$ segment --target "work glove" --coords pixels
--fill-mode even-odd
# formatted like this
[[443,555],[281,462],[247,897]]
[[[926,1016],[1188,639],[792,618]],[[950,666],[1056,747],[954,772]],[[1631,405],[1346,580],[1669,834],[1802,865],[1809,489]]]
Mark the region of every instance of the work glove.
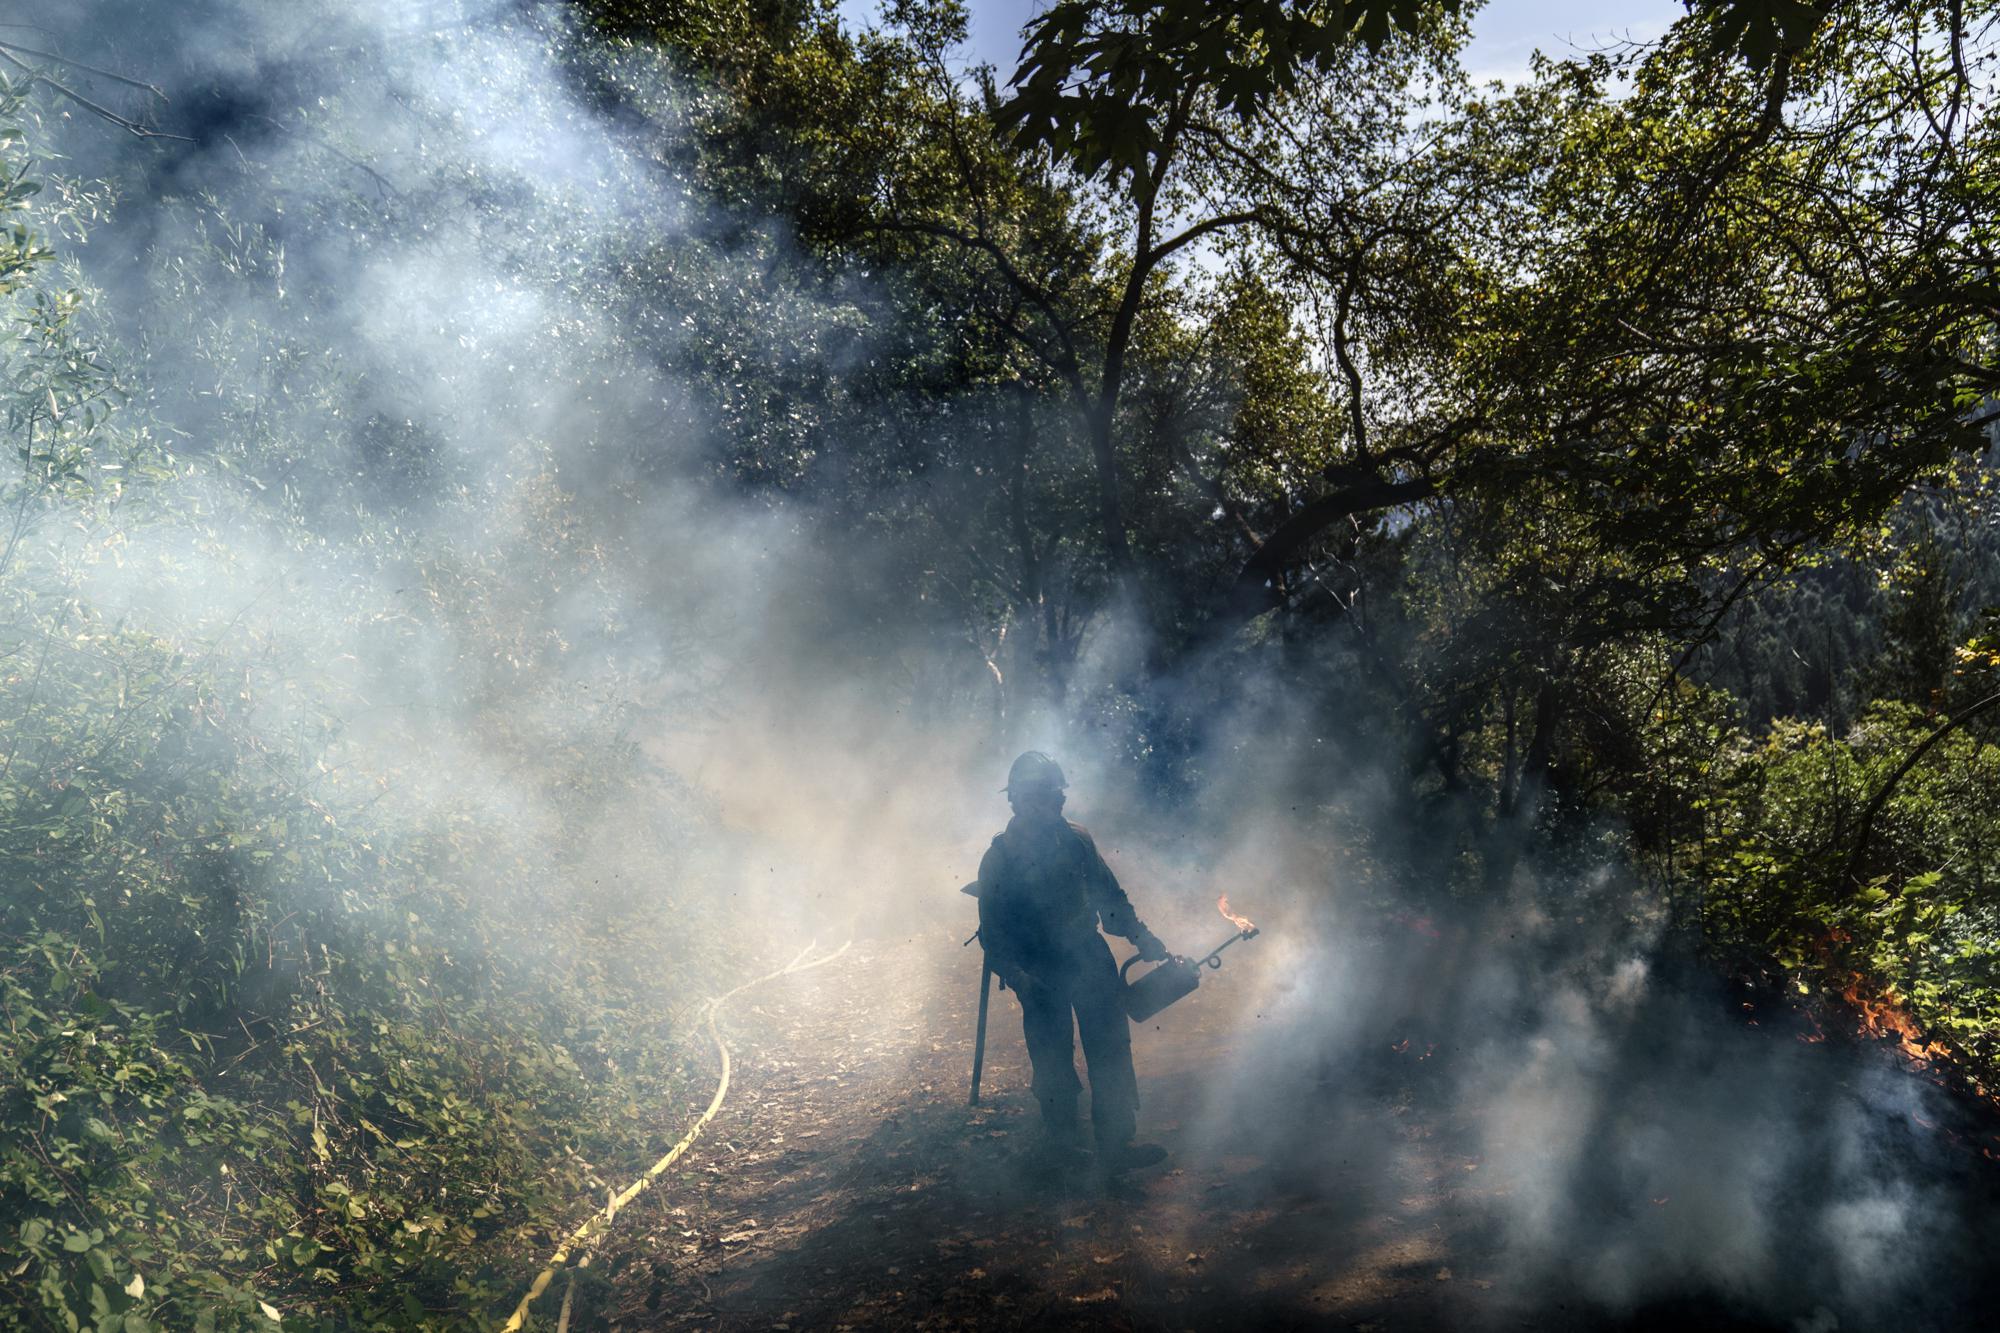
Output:
[[1169,955],[1164,943],[1149,929],[1141,926],[1132,939],[1138,950],[1138,957],[1143,961],[1156,962],[1165,960]]

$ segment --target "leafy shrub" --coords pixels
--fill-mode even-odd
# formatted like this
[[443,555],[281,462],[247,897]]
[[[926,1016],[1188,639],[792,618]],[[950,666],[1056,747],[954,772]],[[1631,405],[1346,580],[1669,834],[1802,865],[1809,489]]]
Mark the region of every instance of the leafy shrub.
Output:
[[1972,1078],[2000,1089],[2000,844],[2000,744],[1970,728],[1953,731],[1897,782],[1872,823],[1860,856],[1861,820],[1870,802],[1939,723],[1938,717],[1909,704],[1877,703],[1847,736],[1831,736],[1820,724],[1780,722],[1761,741],[1742,737],[1709,774],[1713,784],[1697,803],[1703,834],[1683,851],[1702,929],[1711,945],[1743,971],[1777,965],[1805,992],[1838,995],[1900,1028],[1906,1011],[1912,1046],[1936,1044],[1960,1056]]
[[[616,1173],[650,1145],[648,1107],[673,1101],[680,1073],[665,1024],[635,1017],[662,1007],[648,980],[618,952],[658,947],[642,904],[580,906],[564,890],[570,870],[622,801],[660,802],[612,706],[561,719],[563,747],[517,739],[525,784],[574,831],[568,842],[519,835],[475,801],[396,801],[384,778],[339,763],[340,714],[293,661],[261,660],[225,635],[136,627],[98,602],[92,579],[146,529],[142,497],[167,505],[180,469],[122,402],[109,356],[85,337],[88,292],[58,285],[53,251],[25,221],[35,191],[18,133],[0,132],[7,156],[0,180],[0,389],[20,468],[0,498],[0,830],[0,1220],[0,1326],[69,1329],[226,1328],[283,1321],[395,1328],[473,1324],[516,1295],[549,1242],[599,1191],[593,1161]],[[26,86],[0,83],[0,127],[19,122]],[[504,758],[509,697],[487,701]]]

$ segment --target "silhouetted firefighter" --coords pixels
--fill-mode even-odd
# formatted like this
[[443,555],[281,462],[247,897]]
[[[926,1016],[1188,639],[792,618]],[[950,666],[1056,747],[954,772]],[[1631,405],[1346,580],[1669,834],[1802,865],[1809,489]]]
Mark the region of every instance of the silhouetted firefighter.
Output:
[[1029,751],[1013,763],[1005,790],[1015,816],[986,852],[974,887],[987,968],[1017,992],[1049,1154],[1058,1162],[1083,1156],[1072,1029],[1080,1033],[1090,1079],[1092,1124],[1100,1168],[1113,1173],[1159,1162],[1166,1154],[1156,1145],[1135,1144],[1137,1093],[1121,980],[1102,931],[1131,940],[1144,960],[1166,959],[1166,947],[1141,921],[1086,830],[1062,817],[1066,779],[1054,759]]

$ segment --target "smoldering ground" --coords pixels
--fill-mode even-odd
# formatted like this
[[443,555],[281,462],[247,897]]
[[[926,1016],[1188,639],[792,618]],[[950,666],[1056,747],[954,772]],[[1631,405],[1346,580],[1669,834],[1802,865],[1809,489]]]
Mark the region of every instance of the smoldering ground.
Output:
[[[790,384],[834,381],[870,353],[851,330],[870,297],[861,277],[806,290],[767,280],[790,243],[779,223],[713,209],[675,146],[690,91],[654,56],[597,49],[546,13],[355,5],[98,4],[38,17],[53,50],[162,85],[167,100],[119,103],[174,139],[135,139],[54,98],[69,173],[119,181],[124,197],[74,252],[101,299],[105,328],[139,368],[135,405],[181,459],[174,496],[111,552],[83,551],[91,594],[120,613],[195,637],[257,680],[258,724],[274,737],[322,727],[333,763],[415,813],[462,805],[524,847],[587,819],[591,850],[555,868],[564,894],[607,897],[685,928],[690,958],[660,960],[662,1003],[812,939],[942,942],[971,915],[956,893],[1005,813],[997,791],[1011,749],[1040,744],[1070,763],[1076,804],[1143,912],[1178,951],[1200,952],[1228,932],[1213,899],[1225,891],[1265,932],[1140,1038],[1142,1091],[1179,1060],[1178,1122],[1163,1134],[1184,1163],[1238,1163],[1219,1191],[1330,1281],[1366,1252],[1373,1220],[1448,1194],[1456,1254],[1398,1259],[1496,1284],[1503,1295],[1452,1320],[1572,1324],[1687,1320],[1820,1329],[1964,1324],[1978,1304],[1992,1187],[1959,1142],[1924,1128],[1958,1115],[1943,1093],[1875,1049],[1808,1041],[1679,958],[1642,893],[1613,868],[1525,863],[1506,899],[1471,911],[1420,884],[1427,862],[1378,757],[1346,741],[1291,733],[1282,686],[1228,669],[1150,687],[1214,701],[1189,749],[1198,785],[1166,798],[1131,766],[1133,723],[1102,725],[1131,650],[1109,627],[1088,639],[1069,714],[993,719],[986,667],[912,599],[908,555],[856,543],[809,500],[725,500],[729,432],[761,420],[756,466],[782,475],[842,442],[794,434],[772,404],[739,402],[675,355],[682,338],[717,337]],[[964,1009],[955,972],[805,981],[799,994],[865,1032]],[[591,728],[630,741],[616,755],[649,784],[583,814],[523,778]],[[1310,1284],[1263,1282],[1254,1249],[1233,1278],[1244,1319],[1311,1321]],[[1200,1225],[1167,1176],[1099,1206],[1179,1237]],[[1035,1207],[998,1144],[960,1178],[979,1201]],[[230,440],[248,430],[292,453],[283,466],[233,457]],[[1188,1067],[1196,1014],[1234,1025]],[[353,481],[394,537],[343,512]],[[1017,1017],[1004,999],[992,1018],[996,1047],[1018,1042]],[[618,91],[615,115],[569,91],[581,80]],[[501,745],[491,709],[523,724]],[[311,706],[289,702],[309,662]]]
[[1890,1051],[1826,1045],[1796,1012],[1732,990],[1673,950],[1609,923],[1631,912],[1629,888],[1565,876],[1536,882],[1490,912],[1354,920],[1334,938],[1320,936],[1255,978],[1259,1019],[1205,1112],[1205,1140],[1335,1180],[1365,1196],[1329,1227],[1329,1246],[1351,1245],[1367,1232],[1352,1219],[1429,1207],[1471,1234],[1438,1258],[1441,1271],[1510,1288],[1489,1310],[1497,1321],[1835,1327],[1964,1326],[1977,1303],[1992,1194],[1974,1147],[1938,1125],[1965,1127],[1947,1094],[1911,1074]]

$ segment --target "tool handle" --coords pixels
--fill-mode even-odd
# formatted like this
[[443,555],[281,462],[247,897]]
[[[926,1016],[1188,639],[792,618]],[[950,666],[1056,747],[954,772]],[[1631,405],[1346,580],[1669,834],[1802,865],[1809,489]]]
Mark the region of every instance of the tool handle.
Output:
[[1226,939],[1213,950],[1202,958],[1197,965],[1206,964],[1212,969],[1219,969],[1221,952],[1235,942],[1253,938],[1261,932],[1254,926],[1246,931],[1240,931]]
[[[1199,965],[1192,960],[1182,955],[1168,954],[1164,959],[1160,960],[1161,965],[1173,964],[1192,968]],[[1143,960],[1140,954],[1133,954],[1120,968],[1119,975],[1121,982],[1126,982],[1127,974],[1132,966]]]
[[983,1067],[985,1042],[993,974],[990,963],[983,963],[975,1042],[975,1048],[968,1105],[978,1106]]

